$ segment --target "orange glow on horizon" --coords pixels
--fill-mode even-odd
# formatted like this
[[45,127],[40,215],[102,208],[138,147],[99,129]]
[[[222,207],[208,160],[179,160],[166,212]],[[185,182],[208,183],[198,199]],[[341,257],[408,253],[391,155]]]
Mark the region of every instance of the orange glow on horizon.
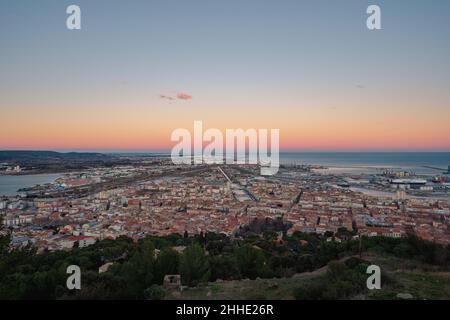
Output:
[[377,107],[373,106],[354,106],[334,103],[335,109],[313,103],[308,107],[289,104],[273,108],[277,102],[268,101],[259,103],[248,103],[229,108],[225,103],[219,104],[213,109],[205,102],[172,106],[159,102],[152,107],[141,104],[136,104],[125,107],[104,103],[98,106],[82,105],[82,107],[66,106],[62,109],[54,105],[43,107],[18,106],[4,110],[0,123],[0,149],[25,149],[160,150],[170,150],[176,143],[170,140],[172,131],[179,128],[187,128],[193,135],[193,121],[202,119],[205,130],[209,128],[218,128],[224,134],[226,129],[280,129],[280,150],[450,150],[450,127],[448,123],[450,112],[448,108],[439,113],[430,113],[424,108],[403,105],[394,109],[390,106]]

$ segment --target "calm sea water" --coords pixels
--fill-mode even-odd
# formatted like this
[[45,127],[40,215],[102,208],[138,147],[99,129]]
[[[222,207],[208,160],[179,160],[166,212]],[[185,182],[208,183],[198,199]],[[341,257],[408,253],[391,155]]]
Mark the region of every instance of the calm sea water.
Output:
[[17,190],[22,188],[29,187],[39,184],[51,183],[61,176],[61,174],[41,174],[37,175],[21,175],[17,176],[0,175],[0,196],[5,195],[12,196],[17,194]]
[[[310,153],[280,153],[280,162],[283,164],[310,164],[321,165],[331,167],[330,170],[352,172],[361,169],[365,169],[368,171],[379,171],[387,168],[409,170],[417,173],[430,174],[439,174],[447,170],[450,165],[450,152],[312,152]],[[434,167],[439,169],[432,169],[426,167]]]

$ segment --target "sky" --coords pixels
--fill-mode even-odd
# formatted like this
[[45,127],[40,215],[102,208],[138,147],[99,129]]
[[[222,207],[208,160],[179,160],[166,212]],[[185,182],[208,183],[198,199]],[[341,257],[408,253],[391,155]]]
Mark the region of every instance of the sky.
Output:
[[[171,133],[178,128],[193,130],[194,120],[202,120],[204,128],[280,129],[280,146],[282,150],[335,151],[406,151],[429,150],[450,151],[450,1],[446,0],[303,0],[160,0],[156,1],[74,0],[0,0],[0,149],[91,150],[100,151],[117,150],[168,151],[175,143],[170,140]],[[370,31],[366,28],[367,7],[372,4],[380,5],[382,29]],[[66,9],[71,3],[81,7],[81,30],[68,30]]]

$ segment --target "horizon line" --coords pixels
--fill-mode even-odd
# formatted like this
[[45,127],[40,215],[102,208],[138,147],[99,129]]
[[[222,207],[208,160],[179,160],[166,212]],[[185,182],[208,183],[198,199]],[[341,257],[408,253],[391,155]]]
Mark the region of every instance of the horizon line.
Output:
[[[37,148],[39,149],[31,148],[0,148],[0,152],[16,151],[27,152],[34,152],[38,151],[45,152],[72,153],[101,153],[105,154],[122,153],[133,153],[166,154],[170,154],[172,150],[164,149],[102,149],[68,148]],[[450,149],[406,149],[402,150],[396,149],[395,150],[389,149],[283,149],[278,152],[286,154],[291,153],[450,153]]]

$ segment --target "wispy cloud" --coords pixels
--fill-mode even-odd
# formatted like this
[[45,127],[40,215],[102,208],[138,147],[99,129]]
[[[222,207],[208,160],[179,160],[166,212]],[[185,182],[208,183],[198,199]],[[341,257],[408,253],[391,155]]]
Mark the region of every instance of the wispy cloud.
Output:
[[172,101],[176,99],[175,98],[170,96],[164,95],[161,94],[160,97],[160,99]]
[[190,94],[185,92],[179,92],[174,96],[161,94],[159,95],[160,99],[170,101],[168,102],[172,102],[178,99],[179,100],[192,100],[193,98],[194,97]]

